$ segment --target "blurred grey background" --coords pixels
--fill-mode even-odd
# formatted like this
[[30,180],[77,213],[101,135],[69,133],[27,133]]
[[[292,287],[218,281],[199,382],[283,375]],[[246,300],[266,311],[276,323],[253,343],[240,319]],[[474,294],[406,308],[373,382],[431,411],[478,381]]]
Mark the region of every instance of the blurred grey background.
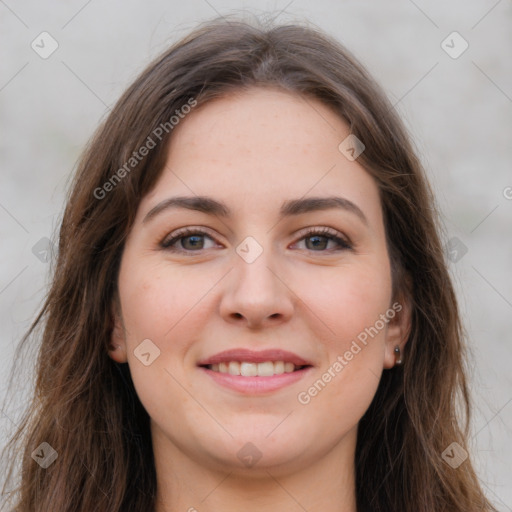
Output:
[[339,39],[357,56],[381,84],[409,128],[436,193],[445,229],[444,238],[471,348],[471,387],[475,403],[470,449],[488,495],[500,510],[512,512],[512,348],[510,331],[512,314],[512,0],[441,1],[409,0],[368,1],[302,0],[249,1],[219,0],[162,1],[76,0],[65,2],[0,0],[0,117],[1,123],[0,232],[1,236],[0,301],[1,326],[0,399],[9,398],[10,405],[0,412],[0,439],[3,445],[18,419],[33,381],[33,360],[22,361],[26,374],[20,376],[18,395],[6,397],[7,381],[17,344],[40,306],[48,283],[47,238],[54,239],[61,217],[67,183],[86,141],[125,88],[155,55],[193,28],[199,22],[218,15],[251,13],[285,22],[307,20]]

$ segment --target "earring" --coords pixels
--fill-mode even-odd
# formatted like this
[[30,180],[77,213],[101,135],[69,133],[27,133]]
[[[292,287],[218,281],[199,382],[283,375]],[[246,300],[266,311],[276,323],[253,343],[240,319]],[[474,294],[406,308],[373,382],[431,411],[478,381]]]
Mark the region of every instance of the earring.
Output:
[[395,359],[395,365],[401,365],[403,361],[402,361],[400,348],[397,344],[394,349]]

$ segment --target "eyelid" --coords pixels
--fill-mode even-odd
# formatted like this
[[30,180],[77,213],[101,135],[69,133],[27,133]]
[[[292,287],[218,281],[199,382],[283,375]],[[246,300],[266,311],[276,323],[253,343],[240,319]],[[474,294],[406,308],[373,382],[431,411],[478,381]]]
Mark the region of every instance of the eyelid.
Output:
[[[187,236],[202,235],[206,235],[217,243],[216,236],[210,232],[209,228],[197,226],[186,226],[188,227],[180,228],[166,235],[159,244],[162,249],[172,250],[168,244],[169,242],[176,243],[179,239],[189,237]],[[174,252],[189,252],[187,253],[200,252],[198,251],[187,251],[183,249],[181,250],[177,250]]]
[[312,252],[327,253],[338,252],[345,250],[354,250],[354,245],[348,236],[337,230],[336,229],[324,226],[317,226],[315,227],[311,226],[303,229],[296,233],[294,237],[298,237],[296,242],[292,243],[295,244],[307,238],[315,236],[323,236],[338,243],[339,247],[338,249],[321,251],[309,251]]
[[338,238],[342,240],[349,245],[353,245],[349,237],[336,229],[326,226],[311,226],[302,229],[295,233],[294,237],[298,237],[303,238],[308,235],[313,237],[315,234],[322,235],[328,235],[334,238]]

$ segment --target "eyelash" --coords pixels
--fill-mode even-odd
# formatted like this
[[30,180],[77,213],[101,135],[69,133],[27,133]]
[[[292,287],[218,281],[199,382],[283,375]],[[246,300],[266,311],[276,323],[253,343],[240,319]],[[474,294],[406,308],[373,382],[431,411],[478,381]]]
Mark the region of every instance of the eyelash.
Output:
[[[185,249],[177,249],[172,246],[180,240],[191,236],[200,235],[200,236],[204,235],[213,240],[213,237],[206,232],[195,228],[183,228],[175,233],[173,237],[169,239],[164,239],[160,244],[161,248],[171,252],[190,254],[202,252],[202,248],[196,251]],[[352,244],[347,240],[339,236],[334,232],[327,228],[313,228],[302,234],[301,238],[297,241],[301,241],[313,236],[322,236],[334,241],[341,247],[333,251],[352,250],[353,248]],[[318,252],[331,253],[334,249],[316,251],[310,250],[312,252]]]

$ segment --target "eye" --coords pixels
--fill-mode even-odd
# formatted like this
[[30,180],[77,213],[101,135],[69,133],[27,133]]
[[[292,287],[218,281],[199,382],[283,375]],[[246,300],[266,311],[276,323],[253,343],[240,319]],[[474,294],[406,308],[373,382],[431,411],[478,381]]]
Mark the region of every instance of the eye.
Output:
[[[315,252],[331,252],[330,250],[326,250],[330,241],[335,245],[334,250],[347,250],[352,249],[352,245],[345,239],[338,235],[338,233],[327,228],[316,228],[310,230],[303,234],[303,236],[298,242],[305,241],[306,249],[312,250]],[[337,244],[338,248],[335,248]]]
[[[204,249],[214,248],[216,245],[215,239],[206,232],[200,229],[194,228],[184,228],[174,233],[171,237],[163,240],[160,244],[161,248],[173,252],[199,252]],[[303,241],[306,241],[306,250],[310,250],[316,252],[326,252],[346,250],[352,249],[350,242],[341,237],[337,232],[328,228],[317,228],[306,231],[295,245]],[[205,243],[206,238],[214,243],[208,247]],[[334,244],[334,248],[329,246],[329,243]]]
[[[160,244],[162,248],[174,252],[187,251],[196,252],[198,250],[211,248],[209,247],[205,247],[205,242],[204,237],[205,237],[213,241],[213,238],[203,231],[196,229],[186,228],[177,232],[170,238],[164,240]],[[174,246],[178,245],[178,247]]]

